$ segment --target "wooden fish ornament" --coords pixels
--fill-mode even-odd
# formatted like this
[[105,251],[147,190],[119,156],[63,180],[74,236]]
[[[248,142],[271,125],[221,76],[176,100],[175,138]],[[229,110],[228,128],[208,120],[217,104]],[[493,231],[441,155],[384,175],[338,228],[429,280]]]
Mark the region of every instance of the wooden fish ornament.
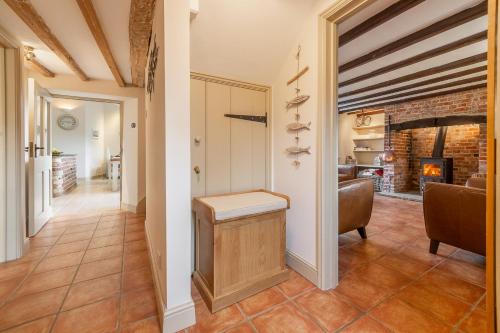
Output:
[[307,101],[310,97],[309,95],[300,95],[291,100],[286,102],[287,106],[287,108],[291,108],[291,107],[299,105]]
[[287,152],[291,154],[303,154],[301,153],[311,154],[310,150],[311,148],[310,146],[306,147],[293,146],[295,147],[290,147],[286,149]]
[[310,130],[311,122],[307,123],[308,124],[304,123],[297,122],[287,125],[287,130],[292,131],[309,130]]

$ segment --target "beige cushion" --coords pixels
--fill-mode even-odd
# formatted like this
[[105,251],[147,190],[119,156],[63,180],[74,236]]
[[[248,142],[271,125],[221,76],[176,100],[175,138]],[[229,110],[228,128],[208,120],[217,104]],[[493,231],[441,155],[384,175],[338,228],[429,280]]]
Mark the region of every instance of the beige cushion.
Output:
[[214,208],[215,218],[217,221],[235,218],[278,210],[287,208],[287,200],[281,197],[265,192],[251,192],[247,193],[230,195],[201,198],[199,200]]

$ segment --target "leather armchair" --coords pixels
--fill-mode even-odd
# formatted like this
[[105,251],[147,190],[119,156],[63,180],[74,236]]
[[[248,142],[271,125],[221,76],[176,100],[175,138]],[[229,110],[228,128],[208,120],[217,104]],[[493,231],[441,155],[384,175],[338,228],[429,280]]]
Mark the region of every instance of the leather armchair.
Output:
[[344,164],[346,165],[339,165],[338,168],[338,178],[339,182],[341,182],[351,180],[356,178],[356,166],[354,165]]
[[373,180],[364,178],[360,178],[339,183],[338,197],[339,203],[339,235],[353,230],[357,230],[363,239],[367,239],[366,228],[370,220],[373,206],[374,190]]
[[[485,247],[486,239],[486,191],[483,189],[471,187],[429,182],[425,184],[423,196],[423,204],[426,233],[430,240],[430,246],[429,251],[435,255],[441,242],[469,251],[479,254],[484,256],[486,251]],[[469,185],[473,182],[468,182]]]

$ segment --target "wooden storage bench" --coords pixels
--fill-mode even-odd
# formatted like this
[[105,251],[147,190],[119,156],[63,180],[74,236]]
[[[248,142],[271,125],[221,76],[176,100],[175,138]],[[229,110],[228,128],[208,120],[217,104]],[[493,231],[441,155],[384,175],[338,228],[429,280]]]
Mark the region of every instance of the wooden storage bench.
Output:
[[215,312],[267,288],[271,287],[288,279],[289,273],[285,263],[286,233],[286,210],[290,205],[289,199],[286,195],[261,190],[256,191],[193,199],[193,208],[196,218],[196,266],[194,274],[194,282],[211,312]]

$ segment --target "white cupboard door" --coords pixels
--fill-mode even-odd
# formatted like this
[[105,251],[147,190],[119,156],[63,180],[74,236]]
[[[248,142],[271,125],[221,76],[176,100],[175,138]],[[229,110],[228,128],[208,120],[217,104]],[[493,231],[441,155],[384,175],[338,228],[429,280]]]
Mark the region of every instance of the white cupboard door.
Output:
[[192,196],[195,197],[205,196],[205,181],[206,177],[205,154],[206,137],[205,134],[205,91],[206,85],[205,81],[193,79],[191,79],[191,160],[191,176]]
[[[230,155],[231,165],[230,180],[232,192],[243,191],[257,189],[264,189],[266,186],[266,153],[267,131],[264,123],[232,118],[231,121]],[[266,95],[264,92],[236,87],[231,87],[231,113],[241,115],[266,116]]]
[[29,236],[34,236],[44,225],[49,219],[51,215],[51,197],[52,171],[52,158],[47,150],[48,136],[49,105],[43,92],[37,85],[33,79],[28,79],[28,98],[29,120],[29,150],[30,156],[29,160],[28,181],[28,232]]
[[231,188],[230,178],[231,166],[231,154],[230,141],[231,135],[230,120],[223,115],[231,113],[230,104],[230,86],[210,82],[206,82],[206,87],[206,187],[206,195],[218,194],[230,192]]

